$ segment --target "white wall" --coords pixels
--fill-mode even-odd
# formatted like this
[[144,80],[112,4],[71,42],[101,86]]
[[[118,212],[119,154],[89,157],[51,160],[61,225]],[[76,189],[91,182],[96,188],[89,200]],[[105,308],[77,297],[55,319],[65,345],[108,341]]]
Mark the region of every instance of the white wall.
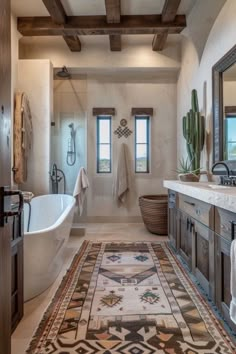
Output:
[[[90,79],[88,82],[88,173],[90,181],[90,187],[87,200],[87,221],[134,222],[138,221],[140,213],[138,203],[138,196],[146,194],[151,194],[166,193],[162,185],[164,178],[172,178],[176,174],[172,171],[176,168],[176,84],[171,84],[115,82],[109,82]],[[124,142],[128,145],[132,161],[131,167],[134,172],[134,133],[130,136],[127,139],[123,137],[119,139],[116,135],[112,134],[112,148],[113,166],[111,174],[101,175],[96,173],[96,117],[92,116],[92,111],[93,107],[107,107],[105,106],[114,107],[117,113],[112,120],[112,132],[118,127],[121,119],[124,118],[128,120],[128,127],[134,132],[134,117],[131,116],[131,107],[153,107],[155,113],[151,119],[151,174],[133,174],[133,187],[129,197],[128,204],[124,207],[118,208],[116,203],[113,198],[112,192],[117,166],[117,161],[121,143]]]
[[[21,36],[17,30],[17,22],[16,18],[12,15],[11,16],[11,113],[12,119],[11,138],[12,144],[13,142],[13,129],[14,109],[14,95],[16,91],[17,83],[17,72],[18,58],[19,44],[19,40]],[[11,153],[12,159],[12,167],[13,165],[13,144],[12,145]],[[13,173],[12,175],[12,180],[11,182],[12,186],[17,187],[14,182],[13,177]]]
[[49,193],[49,180],[50,158],[50,126],[53,102],[52,103],[53,81],[52,66],[49,60],[19,60],[18,65],[18,80],[17,89],[26,93],[29,99],[31,110],[33,125],[33,145],[28,164],[28,179],[26,183],[20,186],[22,190],[28,190],[37,195]]
[[[235,36],[236,30],[236,0],[227,0],[216,20],[209,35],[200,63],[199,62],[197,52],[191,41],[188,38],[184,39],[182,46],[182,65],[177,87],[177,96],[178,136],[178,158],[186,154],[185,141],[182,135],[182,116],[189,110],[191,102],[191,89],[196,88],[198,93],[200,108],[206,116],[207,122],[207,129],[212,133],[212,66],[229,50],[236,44]],[[203,167],[207,166],[208,156],[204,151],[202,165]],[[204,98],[204,81],[206,84],[206,94]],[[210,166],[211,164],[211,155],[210,157]]]
[[[155,52],[151,50],[153,35],[143,35],[139,36],[132,36],[132,41],[129,40],[129,36],[122,36],[122,52],[111,52],[109,48],[109,36],[96,36],[96,43],[92,37],[87,36],[87,45],[82,47],[82,52],[71,52],[62,37],[45,37],[22,38],[20,42],[20,59],[50,59],[54,67],[61,67],[65,65],[70,68],[91,69],[111,69],[116,70],[120,68],[163,68],[180,69],[180,49],[179,42],[171,39],[173,37],[168,38],[168,42],[165,49],[161,52]],[[83,35],[80,40],[83,41]]]

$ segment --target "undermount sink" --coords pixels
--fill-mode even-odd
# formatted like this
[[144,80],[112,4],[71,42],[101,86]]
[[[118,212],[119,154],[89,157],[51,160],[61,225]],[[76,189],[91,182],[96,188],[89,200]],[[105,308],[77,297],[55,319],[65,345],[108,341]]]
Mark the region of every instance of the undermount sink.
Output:
[[226,189],[232,186],[219,185],[213,184],[208,184],[208,188],[209,187],[213,189]]

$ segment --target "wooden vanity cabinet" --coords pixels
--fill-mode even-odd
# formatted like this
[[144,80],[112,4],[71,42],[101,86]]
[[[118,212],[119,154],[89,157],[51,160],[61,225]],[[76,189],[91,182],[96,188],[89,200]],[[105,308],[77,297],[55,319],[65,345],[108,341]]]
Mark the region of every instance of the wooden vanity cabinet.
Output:
[[169,191],[169,234],[170,244],[175,251],[182,259],[192,273],[198,280],[201,286],[216,305],[218,309],[231,328],[236,332],[236,325],[230,320],[229,309],[231,300],[230,283],[231,262],[230,259],[230,249],[232,240],[236,238],[236,213],[214,206],[193,198],[173,191]]
[[[213,224],[214,224],[214,207],[209,204],[203,202],[187,196],[171,191],[169,191],[169,231],[170,243],[183,260],[187,265],[189,269],[195,276],[207,294],[211,296],[212,299],[215,299],[215,250]],[[178,202],[172,203],[174,192],[175,194],[175,198]]]
[[230,251],[231,243],[221,236],[215,233],[216,255],[216,259],[215,280],[216,284],[215,291],[215,295],[216,303],[217,307],[232,329],[236,332],[236,325],[231,321],[229,313],[229,308],[231,300],[230,283],[231,262],[230,257]]
[[192,270],[192,261],[193,243],[194,223],[194,222],[186,213],[179,211],[179,236],[178,234],[179,240],[179,251],[180,255],[189,268],[189,270]]
[[168,228],[169,242],[172,248],[176,251],[179,249],[179,240],[178,236],[179,234],[178,230],[179,222],[179,215],[177,207],[178,205],[177,197],[177,193],[173,191],[170,190],[168,194]]
[[194,246],[193,247],[192,270],[194,274],[205,291],[214,301],[215,297],[215,255],[214,232],[212,230],[199,222],[195,221],[194,229],[193,242]]

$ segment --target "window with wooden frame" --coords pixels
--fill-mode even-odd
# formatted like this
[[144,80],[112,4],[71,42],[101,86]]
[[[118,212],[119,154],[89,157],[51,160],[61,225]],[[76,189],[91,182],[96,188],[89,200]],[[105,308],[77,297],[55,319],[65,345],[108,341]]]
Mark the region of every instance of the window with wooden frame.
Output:
[[150,171],[150,148],[149,144],[150,138],[150,117],[145,115],[146,116],[135,116],[135,173],[149,173]]
[[111,155],[111,116],[97,116],[97,173],[111,173],[112,166]]

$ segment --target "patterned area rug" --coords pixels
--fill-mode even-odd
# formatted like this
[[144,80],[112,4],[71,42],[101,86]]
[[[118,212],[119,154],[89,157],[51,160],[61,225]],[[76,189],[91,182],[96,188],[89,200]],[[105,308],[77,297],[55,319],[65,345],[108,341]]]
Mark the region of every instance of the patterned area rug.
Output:
[[75,257],[52,302],[45,314],[27,352],[33,354],[47,354],[51,353],[62,354],[116,354],[149,354],[153,353],[168,354],[191,354],[236,353],[234,346],[178,261],[172,254],[164,242],[138,242],[134,243],[108,242],[85,242],[79,252]]

